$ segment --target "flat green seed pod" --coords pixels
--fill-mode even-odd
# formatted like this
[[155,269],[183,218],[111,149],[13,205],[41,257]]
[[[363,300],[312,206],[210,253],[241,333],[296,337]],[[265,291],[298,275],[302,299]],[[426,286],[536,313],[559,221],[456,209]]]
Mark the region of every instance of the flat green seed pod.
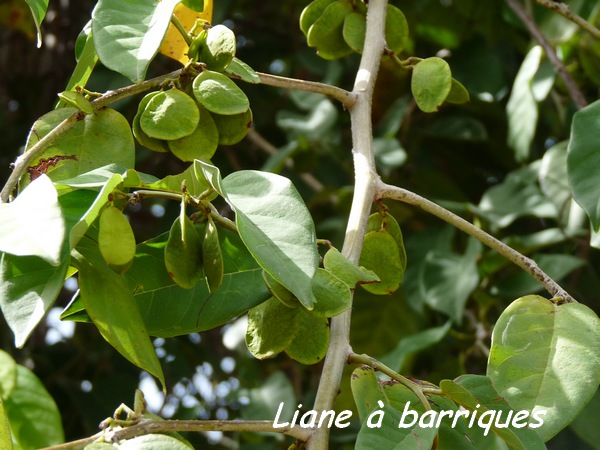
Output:
[[117,208],[113,206],[109,206],[100,214],[98,241],[100,253],[108,265],[114,270],[119,273],[124,273],[130,266],[136,253],[136,245],[134,233],[129,222],[122,212]]
[[346,43],[357,53],[362,53],[366,32],[366,16],[355,12],[354,12],[347,15],[344,21],[343,28],[343,36]]
[[353,49],[345,42],[343,35],[343,27],[346,16],[353,12],[352,4],[345,0],[338,0],[330,5],[324,10],[322,15],[318,18],[310,28],[307,37],[308,46],[317,48],[317,54],[323,58],[328,60],[337,59],[352,53]]
[[132,130],[134,136],[140,145],[150,150],[157,152],[168,152],[169,150],[166,142],[163,140],[152,138],[143,131],[140,124],[140,119],[143,112],[151,98],[152,98],[160,92],[152,92],[146,95],[139,103],[137,112],[132,123]]
[[198,102],[208,110],[213,113],[225,115],[230,115],[241,114],[245,112],[249,109],[249,101],[245,94],[233,81],[223,74],[213,71],[205,70],[196,77],[193,83],[193,88],[194,94]]
[[202,258],[204,271],[209,289],[211,293],[215,292],[221,285],[223,281],[224,269],[224,264],[223,257],[220,246],[217,227],[211,217],[209,215],[202,245]]
[[387,5],[385,35],[387,48],[397,54],[403,51],[408,46],[409,40],[409,28],[408,23],[402,11],[398,8],[392,5]]
[[395,218],[387,212],[383,214],[377,213],[372,214],[368,219],[367,226],[367,232],[373,231],[377,231],[384,229],[394,238],[399,250],[400,259],[403,269],[406,269],[407,259],[401,228]]
[[223,25],[216,25],[208,30],[204,45],[201,46],[198,57],[200,61],[206,64],[207,69],[219,72],[224,71],[229,65],[235,55],[236,47],[236,41],[235,34],[230,29]]
[[218,133],[218,143],[222,145],[234,145],[241,141],[247,134],[252,127],[253,119],[253,115],[251,109],[248,109],[247,111],[241,114],[231,115],[212,114]]
[[414,66],[411,83],[411,89],[416,102],[420,109],[425,112],[435,112],[439,110],[441,106],[448,96],[452,85],[452,80],[451,69],[446,61],[438,57],[430,57],[419,62]]
[[191,220],[184,213],[173,222],[165,249],[165,265],[169,275],[180,287],[187,289],[191,289],[203,278],[202,261],[202,247],[200,238]]
[[200,116],[199,122],[194,132],[179,139],[167,141],[170,151],[178,158],[183,161],[194,161],[195,159],[208,160],[214,155],[219,143],[219,132],[211,114],[202,106],[198,105]]
[[199,120],[199,113],[197,105],[192,98],[183,92],[177,89],[171,89],[168,91],[163,91],[158,93],[151,98],[145,108],[140,118],[140,125],[142,130],[149,136],[156,139],[170,140],[177,139],[191,134],[197,127]]
[[360,260],[360,264],[366,268],[373,271],[380,279],[380,283],[367,284],[361,285],[367,291],[377,295],[385,295],[393,293],[399,288],[404,276],[404,269],[401,263],[398,247],[393,237],[384,229],[381,230],[368,232],[365,236]]
[[305,35],[308,35],[309,29],[322,14],[327,7],[337,0],[315,0],[305,7],[301,14],[300,19],[300,27],[302,31]]

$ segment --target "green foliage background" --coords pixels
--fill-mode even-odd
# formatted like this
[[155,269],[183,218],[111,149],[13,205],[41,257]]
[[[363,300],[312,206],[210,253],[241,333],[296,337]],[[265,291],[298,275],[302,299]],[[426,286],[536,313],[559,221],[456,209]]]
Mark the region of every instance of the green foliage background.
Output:
[[[453,76],[467,87],[472,101],[464,105],[445,105],[438,114],[421,113],[410,97],[410,77],[389,61],[384,61],[375,93],[374,118],[379,168],[386,182],[408,188],[453,210],[535,258],[574,298],[600,312],[600,253],[590,246],[586,220],[568,217],[568,198],[560,202],[564,180],[564,154],[553,145],[568,139],[574,109],[560,80],[543,96],[544,80],[554,79],[552,67],[534,68],[541,96],[530,101],[521,93],[508,108],[510,94],[523,87],[514,83],[531,45],[530,36],[504,2],[492,0],[395,1],[407,17],[413,40],[410,54],[425,57],[442,52],[452,69]],[[470,240],[434,218],[411,207],[389,203],[390,211],[402,225],[409,263],[402,289],[391,296],[375,297],[357,289],[353,312],[352,343],[355,352],[381,357],[407,346],[398,368],[404,374],[434,382],[468,373],[485,373],[490,331],[498,316],[516,297],[542,290],[529,277],[493,253],[476,247]],[[257,85],[243,85],[254,114],[254,128],[281,152],[271,157],[259,143],[248,139],[219,151],[213,160],[224,174],[243,168],[276,171],[290,178],[298,188],[314,217],[318,237],[328,239],[340,248],[350,203],[353,174],[350,155],[349,119],[342,108],[319,97]],[[299,366],[283,355],[261,362],[250,357],[243,342],[224,346],[223,340],[234,335],[235,324],[199,334],[153,341],[163,364],[169,394],[159,409],[163,415],[175,418],[273,418],[272,404],[311,404],[319,378],[319,366]],[[48,346],[49,326],[38,327],[24,350],[15,351],[11,332],[3,323],[0,329],[0,347],[37,373],[61,410],[67,441],[96,433],[98,423],[123,402],[128,402],[140,381],[153,382],[108,346],[94,327],[78,323],[74,336]],[[63,89],[74,62],[72,51],[75,37],[89,17],[93,1],[66,8],[50,3],[56,17],[43,24],[44,35],[55,35],[57,44],[36,49],[34,42],[5,23],[0,31],[0,135],[2,139],[0,174],[3,182],[34,120],[55,105],[54,93]],[[331,83],[351,90],[359,56],[355,54],[333,63],[317,57],[298,28],[298,18],[307,1],[266,2],[216,0],[214,23],[226,22],[236,33],[239,45],[237,56],[259,71]],[[565,20],[542,8],[533,7],[536,20],[552,42],[559,44],[567,66],[590,101],[596,100],[600,79],[598,44]],[[600,413],[598,395],[575,422],[547,444],[550,449],[598,449],[599,429],[588,421]],[[128,209],[138,243],[169,229],[179,205],[170,202],[161,218],[150,214],[150,207]],[[141,150],[136,166],[159,177],[183,171],[187,165],[170,156]],[[101,68],[95,72],[87,88],[102,90],[128,85],[127,79]],[[243,449],[287,448],[286,444],[271,436],[237,435]],[[332,448],[352,448],[357,422],[350,429],[334,430]],[[571,8],[584,17],[598,17],[597,1],[571,1]],[[178,68],[161,56],[150,65],[149,77]],[[216,448],[228,448],[218,436],[194,435],[189,438],[196,445],[208,442]],[[348,376],[337,404],[340,409],[353,408]],[[138,98],[121,102],[117,108],[131,121],[137,109]],[[418,346],[406,340],[409,335],[443,327],[443,333],[426,335]],[[65,306],[73,293],[65,289],[57,306]],[[448,311],[448,305],[465,303],[465,311]],[[464,292],[451,287],[464,284],[475,287]],[[303,174],[312,174],[319,184],[309,183]],[[456,321],[446,335],[448,316]]]

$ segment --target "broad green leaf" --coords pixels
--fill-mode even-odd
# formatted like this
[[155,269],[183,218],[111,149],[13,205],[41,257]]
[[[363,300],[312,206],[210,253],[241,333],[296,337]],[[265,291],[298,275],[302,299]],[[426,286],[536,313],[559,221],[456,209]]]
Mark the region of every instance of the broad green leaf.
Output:
[[348,285],[330,272],[324,269],[319,268],[314,277],[312,283],[312,289],[315,299],[314,309],[310,313],[318,317],[327,318],[336,316],[352,307],[352,294]]
[[400,371],[406,357],[412,354],[428,348],[440,342],[447,334],[451,327],[452,322],[448,320],[444,325],[428,329],[406,337],[402,338],[391,352],[379,358],[381,362],[385,364],[393,370]]
[[600,165],[600,154],[597,150],[597,139],[600,128],[600,100],[576,112],[572,119],[571,136],[568,148],[567,166],[569,181],[573,195],[578,204],[585,210],[591,222],[592,228],[596,233],[600,228],[600,188],[598,182],[598,169]]
[[432,57],[423,60],[414,65],[411,83],[411,89],[416,102],[421,110],[429,113],[438,111],[450,92],[452,84],[452,76],[450,68],[446,61],[437,57]]
[[249,106],[249,101],[244,92],[228,77],[220,73],[207,70],[203,70],[194,80],[193,85],[193,91],[197,101],[209,111],[217,114],[228,115],[242,114],[248,110]]
[[451,88],[445,101],[449,103],[461,104],[469,101],[470,97],[468,92],[464,85],[459,82],[453,78]]
[[329,99],[321,99],[310,111],[308,114],[299,114],[294,112],[282,111],[278,112],[276,118],[277,125],[291,134],[296,135],[302,135],[306,136],[310,139],[322,139],[324,134],[331,130],[337,121],[338,113],[337,109]]
[[198,125],[200,117],[199,111],[194,100],[189,96],[180,90],[173,88],[169,90],[159,92],[150,97],[139,119],[141,128],[149,137],[161,140],[170,140],[179,139],[192,134]]
[[85,87],[95,67],[98,60],[91,32],[91,23],[88,23],[84,29],[83,34],[87,28],[87,33],[84,35],[85,43],[77,59],[77,64],[67,84],[66,91],[72,91],[76,86]]
[[15,336],[15,346],[21,348],[45,314],[53,304],[62,288],[69,264],[69,258],[65,255],[59,267],[52,265],[38,257],[32,256],[19,257],[4,253],[0,262],[0,305],[5,319]]
[[233,59],[225,71],[226,74],[232,78],[237,79],[244,81],[248,83],[256,84],[260,83],[260,78],[256,72],[249,65],[235,57]]
[[0,349],[0,401],[9,397],[16,385],[17,377],[17,365],[13,358],[6,352]]
[[583,409],[572,423],[570,427],[577,435],[581,439],[591,447],[596,450],[600,449],[600,429],[597,425],[597,419],[600,415],[600,391],[597,391],[595,395],[589,403]]
[[169,234],[165,233],[154,239],[139,244],[134,263],[126,275],[129,286],[134,295],[149,334],[160,337],[171,337],[214,328],[227,322],[268,299],[270,295],[262,277],[262,270],[251,257],[238,235],[221,228],[219,235],[220,244],[224,260],[224,274],[223,284],[217,292],[211,294],[206,283],[201,282],[189,290],[180,288],[169,277],[165,269],[164,250]]
[[553,202],[557,210],[563,214],[568,213],[568,202],[572,199],[571,189],[569,185],[567,155],[568,145],[568,141],[562,141],[549,148],[544,154],[539,171],[539,182],[542,191],[549,200]]
[[222,145],[234,145],[241,141],[248,133],[252,127],[253,121],[253,114],[251,109],[248,109],[245,113],[234,115],[228,115],[212,114],[218,133],[218,143]]
[[460,255],[455,253],[432,250],[428,253],[421,269],[419,280],[420,292],[426,303],[434,309],[447,315],[457,324],[461,324],[465,305],[469,296],[479,283],[479,276],[476,262],[481,250],[481,244],[474,239],[469,239],[465,255]]
[[0,397],[0,447],[6,450],[13,450],[13,445],[10,428],[8,422],[3,402]]
[[64,437],[60,414],[56,404],[41,382],[33,372],[20,364],[17,368],[17,382],[16,387],[10,396],[3,403],[13,437],[20,447],[26,449],[47,447],[64,443]]
[[398,223],[394,217],[386,212],[384,213],[375,213],[369,216],[367,224],[367,232],[374,231],[379,231],[384,229],[392,236],[398,247],[400,260],[403,270],[405,270],[407,265],[407,259],[402,232]]
[[370,413],[375,409],[379,407],[377,400],[385,400],[378,378],[372,367],[362,366],[357,368],[352,372],[351,381],[351,387],[361,424],[365,423]]
[[173,437],[162,434],[147,434],[149,435],[139,436],[125,441],[119,444],[119,450],[190,450],[191,447]]
[[274,279],[267,271],[263,271],[263,277],[267,286],[273,297],[281,302],[289,308],[297,308],[300,303],[298,301],[291,292]]
[[125,2],[121,0],[99,0],[92,14],[92,32],[97,53],[100,60],[106,67],[120,73],[135,83],[143,80],[150,62],[156,55],[169,26],[174,7],[182,0],[164,0],[160,2],[141,0],[130,0]]
[[[55,183],[60,196],[65,195],[65,191],[70,192],[70,188],[81,188],[90,189],[101,188],[112,178],[114,174],[120,174],[129,172],[119,165],[110,164],[72,178],[61,180]],[[127,169],[131,171],[128,176],[136,175],[138,180],[145,174],[139,174],[132,169]],[[136,186],[140,186],[139,182]]]
[[93,114],[93,109],[91,104],[89,100],[84,97],[84,95],[76,91],[65,91],[58,94],[58,97],[65,103],[80,110],[81,111],[86,114]]
[[[541,450],[546,448],[542,440],[532,428],[539,422],[539,418],[535,417],[530,421],[531,411],[525,411],[520,416],[518,410],[512,411],[510,406],[498,393],[494,388],[489,378],[481,375],[464,375],[454,380],[441,380],[440,387],[443,392],[460,405],[473,413],[477,412],[476,426],[492,432],[501,437],[513,450]],[[531,422],[532,429],[526,428],[527,422]]]
[[293,293],[307,309],[312,309],[314,301],[311,284],[318,265],[318,256],[314,224],[311,216],[302,199],[288,178],[273,174],[255,171],[238,171],[225,178],[222,182],[229,203],[236,213],[236,222],[241,238],[259,264],[280,283]]
[[185,183],[186,191],[193,196],[198,196],[211,187],[207,182],[205,178],[197,176],[194,164],[190,166],[183,172],[176,175],[170,175],[156,182],[147,185],[146,188],[150,189],[168,191],[168,192],[181,193],[182,191],[182,184]]
[[258,359],[265,359],[275,355],[285,350],[292,342],[295,338],[300,328],[299,313],[300,315],[300,308],[290,308],[286,306],[276,298],[272,297],[271,298],[250,310],[248,316],[248,325],[246,333],[246,343],[249,351]]
[[[127,168],[133,168],[135,160],[135,148],[132,134],[128,121],[118,112],[109,108],[99,109],[95,114],[88,115],[60,137],[37,158],[28,169],[29,174],[21,178],[19,187],[21,191],[27,186],[31,179],[47,170],[48,177],[54,181],[76,176],[110,164],[115,164]],[[74,108],[60,108],[45,115],[34,123],[27,140],[26,150],[28,150],[66,118],[78,110]]]
[[366,233],[360,258],[359,264],[369,270],[373,271],[380,279],[380,283],[366,284],[361,285],[365,290],[377,295],[387,295],[396,291],[400,286],[404,277],[404,270],[399,249],[394,238],[386,229],[382,228],[378,231],[371,231]]
[[329,324],[327,319],[316,317],[301,308],[295,308],[299,313],[297,319],[299,322],[299,328],[295,337],[289,346],[285,350],[286,354],[291,358],[303,364],[309,365],[318,363],[324,358],[327,352],[329,341]]
[[207,162],[200,160],[195,160],[193,167],[197,178],[206,182],[208,187],[210,187],[220,195],[223,197],[226,197],[222,184],[222,180],[219,168]]
[[346,284],[351,290],[358,284],[365,284],[380,281],[376,274],[372,271],[364,268],[353,263],[345,257],[335,248],[331,247],[324,256],[323,261],[324,268]]
[[525,160],[529,157],[530,151],[530,147],[534,137],[537,125],[538,117],[538,106],[532,90],[532,84],[534,77],[540,66],[542,55],[542,47],[538,45],[533,47],[526,56],[515,78],[512,91],[507,105],[508,133],[508,145],[514,149],[516,160],[521,161]]
[[135,138],[141,146],[153,151],[164,153],[169,151],[168,145],[164,140],[151,137],[142,129],[141,122],[141,118],[150,100],[161,92],[156,91],[148,93],[144,96],[138,105],[137,112],[132,122],[132,131]]
[[59,203],[56,190],[50,179],[45,175],[41,175],[23,191],[13,202],[0,204],[0,251],[19,256],[37,256],[54,265],[59,265],[62,246],[66,233],[65,223]]
[[409,41],[409,27],[406,18],[400,9],[392,5],[388,4],[387,8],[386,17],[385,35],[386,45],[387,48],[397,54],[401,53],[408,45]]
[[600,357],[597,350],[600,346],[600,320],[595,313],[583,304],[575,303],[557,304],[534,294],[516,300],[504,311],[496,323],[492,336],[492,343],[487,373],[498,392],[504,397],[515,410],[524,410],[541,413],[547,411],[543,417],[544,425],[536,430],[543,440],[548,440],[572,421],[597,391],[600,380]]
[[315,0],[305,7],[301,14],[300,19],[300,27],[303,33],[306,35],[308,34],[310,28],[323,13],[328,6],[337,0]]
[[317,54],[325,59],[337,59],[352,53],[353,49],[345,42],[343,34],[344,21],[347,15],[353,12],[353,8],[348,0],[339,0],[326,7],[322,13],[310,27],[307,34],[307,41],[309,46],[317,48]]
[[42,40],[41,25],[45,17],[48,6],[48,0],[25,0],[29,6],[35,22],[37,30],[37,46],[39,49],[42,45]]
[[164,387],[165,383],[162,369],[134,298],[126,283],[125,279],[114,272],[106,265],[99,252],[97,243],[85,236],[73,252],[74,264],[79,271],[78,282],[82,298],[87,312],[105,340],[127,359],[134,364],[158,378]]
[[347,45],[353,50],[358,53],[362,53],[366,31],[366,17],[362,14],[355,12],[346,15],[343,26],[343,37]]

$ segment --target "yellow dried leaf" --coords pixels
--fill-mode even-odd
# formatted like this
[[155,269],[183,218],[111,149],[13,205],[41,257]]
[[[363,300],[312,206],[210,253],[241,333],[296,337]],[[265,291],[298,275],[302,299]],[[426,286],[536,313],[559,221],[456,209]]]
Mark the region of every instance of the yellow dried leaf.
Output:
[[[184,64],[188,62],[189,59],[187,55],[188,50],[188,46],[178,30],[171,24],[159,51],[165,55]],[[204,10],[200,13],[193,11],[181,3],[174,8],[174,13],[186,30],[190,30],[198,19],[206,20],[208,22],[212,22],[213,8],[213,0],[204,0]]]

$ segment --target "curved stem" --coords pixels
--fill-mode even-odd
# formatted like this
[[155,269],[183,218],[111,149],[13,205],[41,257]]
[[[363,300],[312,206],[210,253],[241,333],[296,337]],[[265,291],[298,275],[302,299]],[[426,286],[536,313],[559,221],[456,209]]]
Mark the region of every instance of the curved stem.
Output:
[[396,200],[417,206],[435,216],[443,220],[477,239],[485,245],[491,248],[521,268],[528,273],[541,284],[553,297],[560,297],[567,302],[575,302],[575,300],[555,281],[539,268],[535,261],[529,258],[467,221],[453,213],[429,200],[405,189],[380,182],[377,188],[377,199],[386,198]]
[[317,93],[329,96],[341,102],[345,108],[350,109],[356,101],[356,95],[338,87],[322,83],[277,76],[269,74],[257,72],[260,79],[261,84],[263,84],[281,88],[299,90]]
[[[372,204],[378,179],[375,167],[372,132],[371,113],[373,91],[385,43],[383,32],[385,28],[385,19],[387,0],[371,0],[368,7],[366,36],[363,54],[357,74],[353,91],[356,101],[350,108],[355,176],[355,188],[342,254],[355,263],[359,261],[368,218]],[[331,319],[330,341],[318,389],[314,407],[316,411],[332,410],[338,392],[344,368],[351,350],[349,340],[351,311],[347,311]],[[307,449],[311,450],[328,448],[329,429],[325,427],[316,430],[307,443]]]
[[228,431],[241,432],[270,432],[284,434],[303,442],[309,439],[311,430],[299,427],[289,427],[275,428],[272,421],[231,421],[209,420],[150,420],[143,420],[137,424],[112,431],[104,431],[91,437],[46,448],[40,450],[73,450],[82,449],[93,442],[103,438],[115,442],[126,439],[130,439],[138,436],[157,433],[182,432]]
[[579,26],[586,31],[595,38],[600,40],[600,30],[589,22],[584,19],[570,10],[567,4],[550,0],[533,0],[538,4],[556,12],[574,23]]

